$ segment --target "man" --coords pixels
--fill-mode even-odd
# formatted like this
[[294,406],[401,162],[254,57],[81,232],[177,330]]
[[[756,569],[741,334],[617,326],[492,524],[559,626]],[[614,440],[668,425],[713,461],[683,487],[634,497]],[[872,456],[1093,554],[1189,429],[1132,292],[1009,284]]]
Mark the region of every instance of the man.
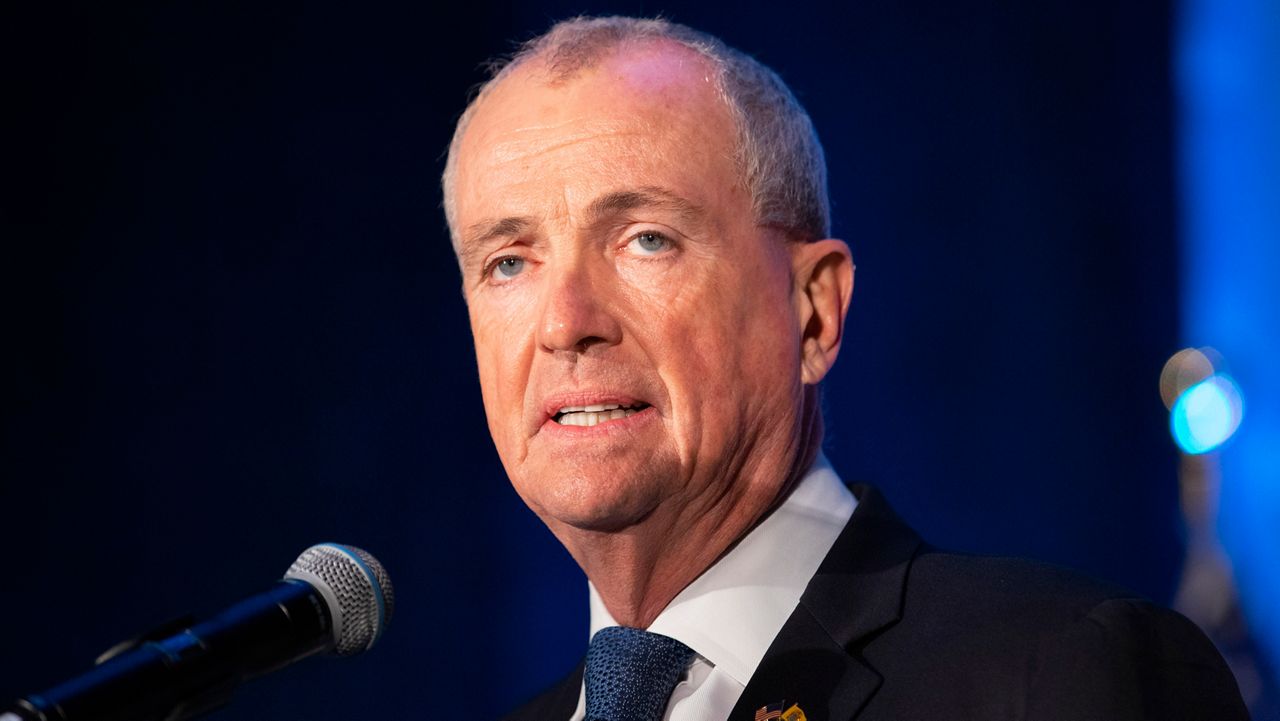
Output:
[[515,715],[524,719],[621,719],[1244,718],[1234,680],[1205,638],[1181,617],[1065,572],[1022,562],[961,557],[930,550],[869,488],[850,493],[824,459],[817,387],[839,354],[855,269],[847,245],[829,236],[824,159],[810,120],[774,73],[711,37],[666,21],[590,17],[566,21],[530,43],[484,87],[458,123],[444,178],[445,209],[461,267],[489,428],[514,488],[577,560],[590,580],[592,639],[584,666]]

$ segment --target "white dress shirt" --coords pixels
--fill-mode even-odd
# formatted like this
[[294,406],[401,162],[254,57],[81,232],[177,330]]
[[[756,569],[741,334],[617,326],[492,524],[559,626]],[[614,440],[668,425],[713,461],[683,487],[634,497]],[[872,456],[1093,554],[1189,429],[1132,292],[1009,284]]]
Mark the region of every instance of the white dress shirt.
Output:
[[[677,639],[695,651],[695,657],[673,691],[663,721],[725,721],[769,647],[797,605],[804,590],[852,514],[857,502],[821,453],[784,503],[672,600],[647,630]],[[593,585],[589,584],[591,636],[604,627],[617,625]],[[585,686],[571,720],[582,721],[585,716]]]

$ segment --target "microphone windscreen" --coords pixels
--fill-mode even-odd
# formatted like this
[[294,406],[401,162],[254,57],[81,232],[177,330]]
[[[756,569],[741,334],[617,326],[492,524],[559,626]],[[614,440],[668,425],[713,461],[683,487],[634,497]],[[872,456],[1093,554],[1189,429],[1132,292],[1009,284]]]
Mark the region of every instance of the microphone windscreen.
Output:
[[394,590],[385,569],[372,555],[361,549],[346,545],[323,543],[307,548],[294,562],[284,576],[284,580],[301,580],[314,586],[328,603],[333,625],[334,653],[345,656],[367,651],[382,634],[394,611]]

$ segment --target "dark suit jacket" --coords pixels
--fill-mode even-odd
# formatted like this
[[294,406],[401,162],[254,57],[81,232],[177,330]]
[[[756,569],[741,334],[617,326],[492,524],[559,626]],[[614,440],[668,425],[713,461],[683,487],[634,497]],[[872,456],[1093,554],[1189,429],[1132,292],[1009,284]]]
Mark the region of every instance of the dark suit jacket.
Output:
[[[931,548],[898,517],[875,489],[857,485],[858,506],[747,685],[729,720],[752,721],[756,709],[781,701],[800,706],[809,721],[973,719],[1220,720],[1249,718],[1233,676],[1208,639],[1187,618],[1128,593],[1062,569],[1023,560],[959,555]],[[517,721],[562,721],[576,708],[583,671],[581,667],[508,718]]]

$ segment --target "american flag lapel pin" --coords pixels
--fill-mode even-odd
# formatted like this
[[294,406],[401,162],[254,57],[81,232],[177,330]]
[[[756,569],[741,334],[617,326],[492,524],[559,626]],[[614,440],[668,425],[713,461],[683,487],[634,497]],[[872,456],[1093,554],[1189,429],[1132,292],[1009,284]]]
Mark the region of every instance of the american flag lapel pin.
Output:
[[755,712],[754,721],[807,721],[805,714],[798,704],[793,704],[787,709],[785,700],[763,706]]

